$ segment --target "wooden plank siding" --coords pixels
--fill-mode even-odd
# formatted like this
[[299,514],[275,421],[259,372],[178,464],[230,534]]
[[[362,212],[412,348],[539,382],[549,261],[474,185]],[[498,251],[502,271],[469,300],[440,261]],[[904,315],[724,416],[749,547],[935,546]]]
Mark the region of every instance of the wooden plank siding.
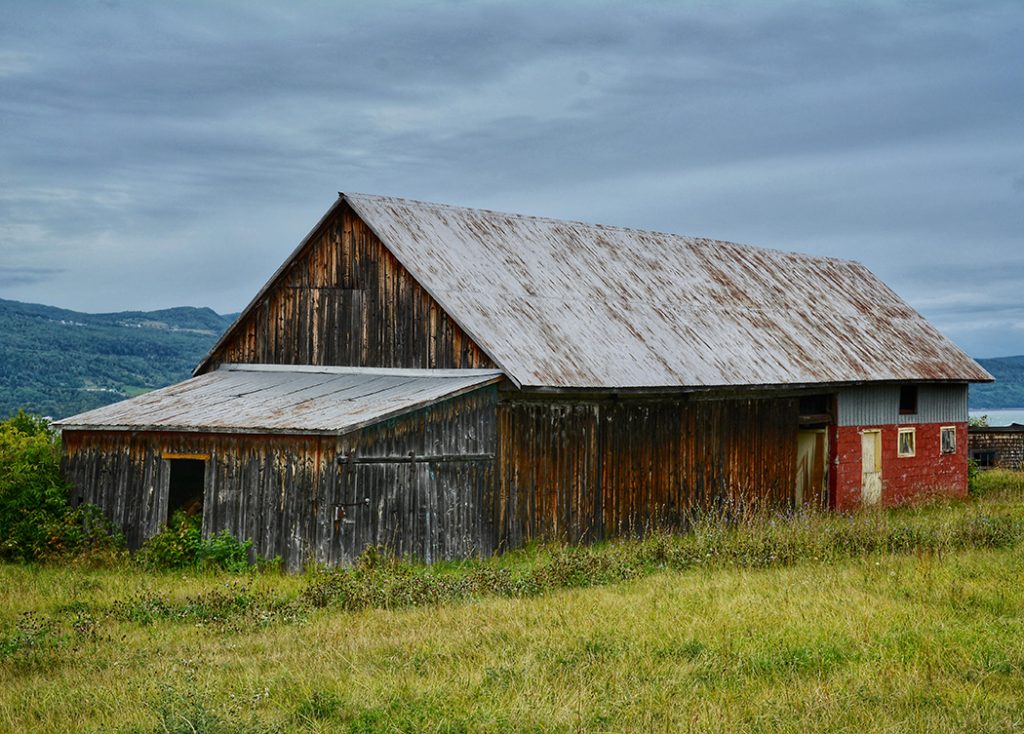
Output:
[[252,363],[411,368],[490,368],[495,366],[385,247],[375,234],[345,205],[328,217],[284,273],[212,354],[203,371],[209,371],[221,363]]
[[400,555],[428,562],[469,557],[518,547],[535,538],[582,542],[663,529],[684,529],[698,507],[734,511],[766,505],[789,506],[794,498],[799,401],[795,398],[741,398],[722,400],[611,398],[561,398],[505,392],[492,386],[344,436],[294,436],[95,431],[65,431],[65,472],[76,487],[76,498],[99,505],[126,533],[131,547],[137,547],[165,523],[169,470],[164,454],[208,455],[204,509],[204,534],[227,530],[238,538],[251,539],[259,556],[281,557],[290,570],[310,562],[348,566],[367,545],[384,544]]
[[76,488],[73,500],[97,503],[126,534],[130,547],[137,548],[166,522],[170,466],[164,455],[207,455],[203,516],[204,536],[228,529],[236,538],[253,540],[255,552],[265,558],[281,557],[288,569],[300,569],[310,561],[330,565],[350,565],[367,545],[386,544],[398,554],[430,562],[494,552],[498,539],[493,525],[496,388],[492,386],[344,436],[299,436],[96,431],[64,431],[65,474]]
[[787,506],[793,502],[796,468],[798,401],[794,398],[707,400],[532,399],[511,392],[498,405],[498,463],[499,499],[497,523],[502,531],[502,545],[515,548],[532,539],[556,538],[572,542],[639,534],[655,528],[684,529],[696,508],[714,508],[726,511],[763,506]]

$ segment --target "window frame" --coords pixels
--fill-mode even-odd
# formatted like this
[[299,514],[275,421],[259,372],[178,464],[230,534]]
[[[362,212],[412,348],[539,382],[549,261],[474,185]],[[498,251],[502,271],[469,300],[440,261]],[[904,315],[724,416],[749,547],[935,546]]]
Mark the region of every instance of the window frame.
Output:
[[[940,429],[940,440],[939,445],[940,451],[940,455],[955,455],[957,452],[957,435],[956,426],[942,426]],[[952,435],[952,447],[948,452],[945,447],[945,436],[947,433]]]
[[[897,437],[897,458],[912,458],[916,456],[916,427],[899,427]],[[910,436],[910,448],[909,452],[903,452],[903,435]]]

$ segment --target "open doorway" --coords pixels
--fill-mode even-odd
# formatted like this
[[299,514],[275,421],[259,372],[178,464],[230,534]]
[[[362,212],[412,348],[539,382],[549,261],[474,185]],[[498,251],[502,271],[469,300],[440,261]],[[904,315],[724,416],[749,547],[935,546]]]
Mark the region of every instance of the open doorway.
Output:
[[819,509],[829,508],[829,451],[830,447],[829,434],[835,422],[835,394],[825,393],[799,396],[799,418],[797,438],[797,479],[794,499],[797,507],[804,505]]
[[807,505],[819,509],[828,508],[828,442],[827,429],[820,429],[802,429],[798,431],[797,466],[797,483],[795,496],[796,506]]
[[187,516],[202,515],[205,486],[206,461],[201,459],[183,458],[167,459],[170,470],[167,511],[165,522],[169,521],[177,511],[181,511]]

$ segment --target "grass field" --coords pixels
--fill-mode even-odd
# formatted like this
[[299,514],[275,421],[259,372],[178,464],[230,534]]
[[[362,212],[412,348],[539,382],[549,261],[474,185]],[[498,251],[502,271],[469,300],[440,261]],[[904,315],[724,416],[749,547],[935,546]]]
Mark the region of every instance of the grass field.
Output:
[[[146,573],[126,563],[94,570],[73,565],[0,566],[0,731],[253,732],[674,731],[1024,731],[1024,482],[1017,476],[988,474],[981,495],[970,501],[852,517],[811,517],[726,530],[705,528],[686,538],[615,544],[577,552],[543,548],[475,563],[426,570],[382,563],[363,571],[299,576]],[[351,602],[356,583],[388,588]],[[856,539],[832,551],[814,538]],[[480,577],[505,581],[459,585],[457,580]]]

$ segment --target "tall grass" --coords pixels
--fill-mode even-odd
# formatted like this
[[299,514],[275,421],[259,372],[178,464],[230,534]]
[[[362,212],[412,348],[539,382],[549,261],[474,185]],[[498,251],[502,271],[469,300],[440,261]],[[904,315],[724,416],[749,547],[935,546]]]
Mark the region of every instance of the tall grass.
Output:
[[243,732],[518,731],[1024,731],[1024,487],[1017,476],[994,476],[972,500],[839,516],[808,513],[703,519],[685,536],[660,535],[577,548],[541,544],[495,558],[423,567],[370,551],[354,569],[291,575],[253,572],[242,576],[192,570],[149,572],[130,562],[108,568],[0,563],[0,731]]
[[501,559],[425,567],[390,557],[381,549],[370,549],[352,569],[341,569],[315,574],[301,597],[314,607],[334,606],[348,610],[428,605],[489,596],[526,597],[561,589],[588,587],[634,579],[663,570],[681,571],[699,567],[732,567],[761,568],[805,562],[828,562],[874,554],[946,553],[964,549],[1006,548],[1024,539],[1024,517],[1012,508],[947,502],[890,512],[878,511],[841,515],[810,511],[787,514],[751,513],[737,519],[712,515],[699,518],[688,533],[678,535],[657,533],[640,540],[620,540],[593,546],[552,545],[509,554]]

